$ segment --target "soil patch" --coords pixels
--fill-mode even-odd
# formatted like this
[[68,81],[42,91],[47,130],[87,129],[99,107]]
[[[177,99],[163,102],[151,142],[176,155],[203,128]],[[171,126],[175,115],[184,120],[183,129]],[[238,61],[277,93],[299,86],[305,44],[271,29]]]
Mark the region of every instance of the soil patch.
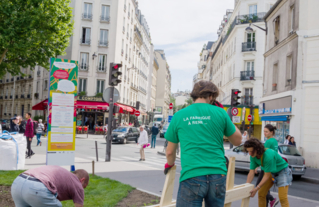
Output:
[[160,197],[155,196],[141,191],[135,189],[130,192],[127,197],[120,201],[116,206],[117,207],[135,207],[148,206],[158,204],[160,203]]
[[15,207],[15,205],[11,195],[11,186],[0,186],[0,206],[3,207]]

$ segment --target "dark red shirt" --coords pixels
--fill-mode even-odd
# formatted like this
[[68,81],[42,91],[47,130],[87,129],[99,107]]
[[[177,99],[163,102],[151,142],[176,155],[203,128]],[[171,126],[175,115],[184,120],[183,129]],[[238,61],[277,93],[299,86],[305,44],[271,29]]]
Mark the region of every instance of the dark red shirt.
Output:
[[33,122],[31,118],[27,120],[26,127],[24,135],[28,138],[33,138],[34,134],[33,126]]

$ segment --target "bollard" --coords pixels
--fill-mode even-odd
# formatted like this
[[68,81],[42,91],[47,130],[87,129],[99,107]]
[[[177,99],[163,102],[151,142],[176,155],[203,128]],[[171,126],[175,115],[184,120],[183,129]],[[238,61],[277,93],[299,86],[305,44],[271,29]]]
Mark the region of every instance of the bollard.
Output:
[[96,153],[96,159],[98,162],[98,154],[97,141],[95,141],[95,145]]
[[95,163],[93,159],[92,164],[92,174],[94,177],[94,169],[95,165],[94,167]]
[[69,171],[74,172],[75,170],[75,166],[73,165],[71,165],[71,170]]

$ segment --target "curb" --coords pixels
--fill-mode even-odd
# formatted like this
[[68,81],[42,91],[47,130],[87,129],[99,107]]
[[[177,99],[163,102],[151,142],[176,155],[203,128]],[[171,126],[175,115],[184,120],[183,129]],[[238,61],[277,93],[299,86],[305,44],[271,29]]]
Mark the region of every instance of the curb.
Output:
[[302,177],[298,180],[310,183],[314,183],[319,184],[319,179],[307,177]]

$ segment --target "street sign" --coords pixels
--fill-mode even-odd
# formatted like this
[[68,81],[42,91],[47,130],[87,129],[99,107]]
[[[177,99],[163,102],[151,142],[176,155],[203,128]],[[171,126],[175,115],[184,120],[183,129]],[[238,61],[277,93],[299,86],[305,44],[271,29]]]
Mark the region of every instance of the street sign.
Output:
[[240,116],[234,116],[232,117],[233,121],[232,119],[233,123],[240,123]]
[[238,108],[234,107],[234,109],[233,107],[231,112],[233,116],[237,116],[238,114]]
[[[111,91],[111,87],[106,88],[103,92],[103,100],[108,103],[110,103],[110,99],[111,95],[110,97]],[[120,95],[118,90],[115,87],[114,90],[113,103],[115,103],[120,99]]]
[[252,115],[248,115],[247,119],[250,123],[253,119],[253,116]]
[[169,115],[173,116],[173,110],[169,110],[168,112],[168,116]]
[[169,115],[171,116],[168,116],[168,123],[170,123],[173,117],[174,116]]
[[170,103],[169,105],[169,109],[173,109],[173,103]]
[[135,111],[134,115],[135,113],[135,116],[138,116],[136,117],[140,116],[140,111]]

